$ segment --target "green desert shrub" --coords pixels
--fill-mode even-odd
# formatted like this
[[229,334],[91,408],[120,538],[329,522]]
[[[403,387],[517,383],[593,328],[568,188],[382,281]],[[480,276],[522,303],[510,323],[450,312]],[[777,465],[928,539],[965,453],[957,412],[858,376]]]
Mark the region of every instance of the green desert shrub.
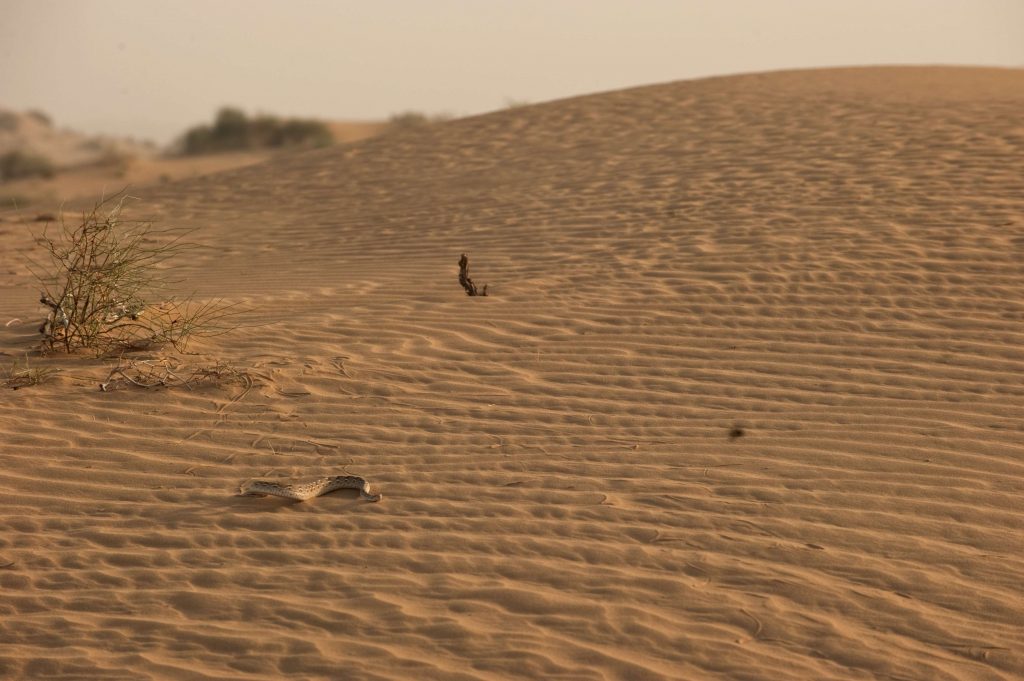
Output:
[[400,129],[404,129],[420,127],[427,125],[430,121],[426,114],[416,111],[406,111],[392,115],[389,119],[389,125],[393,128]]
[[196,126],[186,131],[181,140],[181,152],[188,155],[234,151],[300,146],[313,147],[325,146],[333,143],[333,136],[327,126],[319,121],[303,119],[288,119],[267,115],[248,117],[243,110],[226,106],[219,111],[213,124]]
[[32,177],[51,178],[55,173],[55,168],[52,162],[45,157],[17,150],[0,155],[0,182]]
[[390,128],[395,130],[420,128],[431,124],[446,121],[453,117],[449,114],[441,113],[428,116],[428,115],[422,112],[412,110],[394,114],[390,117],[388,122]]
[[40,329],[45,350],[92,350],[98,354],[168,344],[182,351],[193,337],[224,334],[234,327],[224,324],[236,313],[232,306],[219,301],[202,302],[187,298],[179,300],[157,297],[169,282],[162,264],[188,250],[191,245],[183,241],[184,232],[169,229],[155,230],[151,222],[126,219],[123,214],[127,197],[118,195],[100,201],[90,210],[84,211],[80,220],[67,222],[61,213],[58,230],[44,230],[35,240],[48,259],[45,263],[30,262],[42,289],[40,303],[49,310]]
[[322,123],[318,121],[299,119],[289,119],[282,122],[279,131],[279,146],[293,146],[297,145],[326,146],[333,142],[333,136],[329,129]]

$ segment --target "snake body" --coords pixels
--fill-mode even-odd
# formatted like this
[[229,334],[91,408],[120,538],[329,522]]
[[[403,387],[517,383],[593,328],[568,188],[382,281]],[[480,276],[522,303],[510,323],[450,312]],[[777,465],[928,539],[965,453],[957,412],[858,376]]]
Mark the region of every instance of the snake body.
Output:
[[360,493],[360,498],[368,501],[377,502],[383,497],[380,493],[374,494],[370,492],[369,484],[363,477],[347,475],[324,477],[308,483],[294,485],[258,480],[249,482],[242,485],[240,491],[241,495],[265,496],[269,495],[282,497],[299,501],[303,501],[323,495],[339,489],[358,489]]

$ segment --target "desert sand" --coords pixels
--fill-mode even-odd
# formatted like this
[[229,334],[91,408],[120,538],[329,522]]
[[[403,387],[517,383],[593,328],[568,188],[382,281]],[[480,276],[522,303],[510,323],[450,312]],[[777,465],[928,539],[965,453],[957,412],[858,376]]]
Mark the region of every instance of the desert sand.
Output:
[[[97,389],[115,360],[35,354],[43,309],[22,255],[31,251],[29,214],[0,213],[0,360],[61,370],[44,384],[0,392],[0,675],[5,679],[833,679],[1010,680],[1024,671],[1024,71],[949,67],[800,70],[676,82],[511,109],[321,150],[286,154],[259,165],[139,190],[135,213],[194,230],[202,250],[175,266],[184,288],[246,305],[246,326],[229,335],[201,340],[176,362],[227,363],[251,373],[252,389],[233,383],[170,389]],[[370,504],[348,489],[302,503],[235,495],[252,478],[293,481],[345,473],[364,476],[384,500]],[[488,297],[467,297],[456,281],[461,252]],[[174,356],[167,348],[134,353],[137,362]]]

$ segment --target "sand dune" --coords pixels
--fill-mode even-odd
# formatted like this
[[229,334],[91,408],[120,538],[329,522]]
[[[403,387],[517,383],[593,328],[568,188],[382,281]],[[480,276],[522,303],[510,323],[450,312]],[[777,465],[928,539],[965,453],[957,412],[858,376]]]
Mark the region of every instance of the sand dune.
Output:
[[[249,329],[199,343],[183,362],[228,362],[252,372],[256,385],[99,392],[110,360],[30,356],[29,362],[64,370],[50,383],[0,394],[0,677],[18,679],[1012,679],[1024,676],[1024,211],[1024,71],[956,68],[864,68],[759,74],[658,85],[519,108],[275,159],[261,165],[153,188],[136,209],[171,225],[196,228],[203,250],[178,268],[188,287],[250,306]],[[35,288],[18,254],[31,245],[26,225],[9,212],[0,223],[0,323],[0,349],[9,363],[34,345],[39,316]],[[345,471],[365,476],[385,497],[374,505],[345,490],[306,503],[233,496],[241,482],[255,477],[298,480]],[[456,262],[463,251],[488,298],[468,298],[458,286]]]

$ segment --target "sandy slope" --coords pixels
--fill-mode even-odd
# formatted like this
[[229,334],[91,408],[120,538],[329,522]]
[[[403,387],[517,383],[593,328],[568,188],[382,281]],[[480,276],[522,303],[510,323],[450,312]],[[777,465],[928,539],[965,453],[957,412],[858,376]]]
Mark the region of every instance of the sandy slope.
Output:
[[[5,678],[204,679],[1014,679],[1024,675],[1024,129],[1024,72],[949,67],[790,72],[675,83],[532,106],[400,133],[152,190],[143,208],[166,223],[197,228],[206,249],[179,269],[200,294],[247,301],[256,327],[198,345],[188,362],[232,361],[258,378],[250,393],[231,385],[184,390],[98,392],[108,361],[29,358],[65,371],[51,383],[0,395],[0,676]],[[33,285],[15,254],[29,244],[25,226],[8,216],[0,225],[2,316],[0,349],[13,359],[32,345],[37,319]],[[306,478],[344,470],[364,475],[386,496],[376,505],[343,491],[305,504],[232,496],[248,477]],[[492,296],[466,298],[455,281],[461,251]]]

